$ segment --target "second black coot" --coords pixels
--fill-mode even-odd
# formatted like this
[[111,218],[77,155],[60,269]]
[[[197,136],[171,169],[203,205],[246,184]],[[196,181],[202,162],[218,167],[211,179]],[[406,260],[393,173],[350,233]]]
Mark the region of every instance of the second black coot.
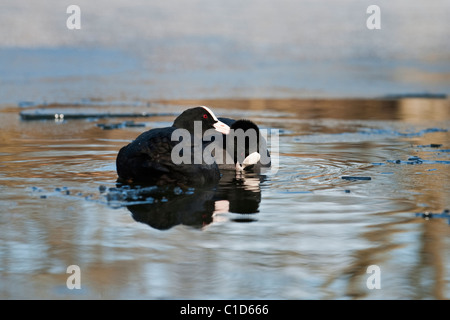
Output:
[[242,172],[245,171],[257,171],[264,167],[271,168],[271,162],[270,153],[267,147],[267,142],[261,134],[258,126],[252,121],[244,119],[237,120],[221,117],[217,119],[230,127],[230,133],[226,135],[222,135],[222,142],[219,141],[215,154],[216,161],[221,172],[232,171]]

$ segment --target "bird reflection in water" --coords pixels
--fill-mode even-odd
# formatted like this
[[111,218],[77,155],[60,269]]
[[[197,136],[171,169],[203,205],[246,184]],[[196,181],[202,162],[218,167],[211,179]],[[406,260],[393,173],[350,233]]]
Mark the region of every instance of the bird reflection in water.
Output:
[[233,215],[232,221],[239,222],[247,222],[256,221],[256,218],[252,215],[259,212],[259,205],[261,201],[261,194],[260,183],[265,180],[265,176],[258,173],[248,172],[250,173],[238,173],[230,172],[223,175],[219,183],[215,196],[215,204],[214,221],[218,221],[221,219],[221,215],[229,213],[235,213],[240,215]]
[[203,228],[214,222],[232,221],[237,222],[249,222],[256,221],[254,214],[258,213],[261,196],[260,183],[265,180],[265,176],[259,173],[239,173],[231,172],[223,175],[218,184],[184,189],[177,187],[164,187],[146,186],[136,187],[122,186],[110,189],[107,198],[111,206],[125,206],[131,213],[134,220],[146,224],[155,229],[166,230],[178,225],[184,225],[196,228]]

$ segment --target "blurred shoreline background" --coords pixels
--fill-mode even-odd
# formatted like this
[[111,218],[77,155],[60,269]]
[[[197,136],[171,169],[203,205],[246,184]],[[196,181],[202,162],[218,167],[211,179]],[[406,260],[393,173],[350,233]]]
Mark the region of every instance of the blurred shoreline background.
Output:
[[[450,91],[450,42],[447,37],[450,27],[450,0],[425,1],[413,0],[407,1],[313,0],[301,1],[288,0],[210,1],[205,0],[131,1],[29,1],[20,0],[3,2],[0,6],[0,104],[60,102],[68,103],[86,100],[116,101],[192,99],[374,98],[409,95],[447,96]],[[367,6],[377,4],[381,10],[381,30],[369,30],[366,26]],[[81,30],[69,30],[65,24],[70,15],[65,11],[70,4],[77,4],[81,10]]]

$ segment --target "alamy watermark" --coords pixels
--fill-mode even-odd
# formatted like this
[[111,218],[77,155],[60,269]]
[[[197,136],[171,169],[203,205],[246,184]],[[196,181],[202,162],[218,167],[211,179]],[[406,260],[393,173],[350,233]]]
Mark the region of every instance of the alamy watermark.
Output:
[[79,266],[77,265],[71,265],[67,267],[66,272],[67,273],[72,274],[67,278],[66,283],[67,288],[71,290],[76,289],[81,289],[81,270]]
[[381,289],[381,270],[379,266],[377,265],[371,265],[367,268],[366,273],[371,274],[368,278],[367,277],[366,284],[367,288],[371,290],[376,289]]
[[[68,6],[65,13],[70,14],[66,21],[66,27],[70,30],[77,30],[81,29],[81,10],[80,6],[72,4]],[[381,29],[381,8],[377,5],[371,5],[367,8],[366,13],[371,15],[367,18],[366,23],[366,27],[371,30],[377,29]]]
[[66,23],[66,27],[70,30],[77,30],[81,29],[81,10],[79,6],[77,5],[71,5],[67,7],[66,12],[68,14],[72,14],[67,18]]
[[372,14],[367,18],[366,23],[366,25],[368,29],[372,30],[377,29],[381,29],[381,10],[379,6],[375,5],[371,5],[367,8],[366,13],[368,14]]
[[[370,290],[377,289],[381,289],[381,268],[377,265],[371,265],[367,267],[366,273],[371,275],[366,279],[366,287]],[[66,284],[67,288],[71,290],[76,289],[81,289],[81,268],[77,265],[71,265],[67,267],[66,273],[71,274],[66,280]]]

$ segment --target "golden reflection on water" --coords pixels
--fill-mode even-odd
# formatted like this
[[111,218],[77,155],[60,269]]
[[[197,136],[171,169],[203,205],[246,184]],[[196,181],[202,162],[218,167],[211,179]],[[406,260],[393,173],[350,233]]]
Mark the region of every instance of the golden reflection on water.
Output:
[[450,101],[443,99],[403,99],[398,101],[398,107],[401,120],[412,122],[419,122],[425,119],[432,121],[447,120],[450,118]]
[[427,224],[423,224],[420,240],[421,245],[419,253],[419,258],[415,267],[411,272],[412,284],[418,289],[414,297],[416,299],[424,299],[430,296],[440,299],[448,299],[448,282],[446,274],[446,263],[445,261],[447,245],[445,243],[445,237],[449,233],[446,225],[434,220],[430,220]]
[[450,119],[450,99],[429,99],[409,98],[407,99],[377,99],[373,100],[357,99],[317,99],[313,100],[291,99],[257,99],[243,100],[239,99],[221,100],[181,100],[159,101],[165,103],[184,105],[209,105],[215,108],[226,109],[255,110],[273,110],[293,113],[303,119],[320,119],[327,118],[353,120],[351,119],[395,120],[408,121],[439,120]]

